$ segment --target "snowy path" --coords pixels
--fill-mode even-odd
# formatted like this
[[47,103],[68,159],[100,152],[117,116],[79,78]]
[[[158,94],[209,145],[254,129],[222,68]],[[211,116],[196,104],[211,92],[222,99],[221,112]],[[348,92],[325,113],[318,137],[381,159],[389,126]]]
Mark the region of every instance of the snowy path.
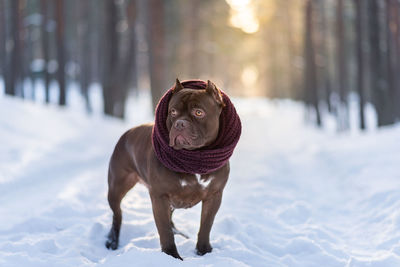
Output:
[[0,266],[219,266],[400,266],[400,126],[389,128],[377,133],[354,136],[335,136],[303,126],[301,108],[290,102],[284,102],[274,105],[265,100],[237,100],[237,107],[243,122],[243,135],[232,161],[231,177],[224,192],[224,198],[211,234],[213,252],[203,257],[196,256],[194,251],[200,215],[200,205],[188,210],[179,210],[173,215],[177,227],[190,236],[189,240],[176,236],[178,249],[184,261],[180,262],[160,252],[158,237],[153,219],[148,195],[144,187],[138,186],[128,194],[123,203],[124,213],[120,249],[116,251],[105,250],[104,243],[111,221],[111,214],[106,201],[106,183],[107,163],[115,142],[124,131],[131,126],[112,119],[84,118],[76,113],[0,97],[0,198]]

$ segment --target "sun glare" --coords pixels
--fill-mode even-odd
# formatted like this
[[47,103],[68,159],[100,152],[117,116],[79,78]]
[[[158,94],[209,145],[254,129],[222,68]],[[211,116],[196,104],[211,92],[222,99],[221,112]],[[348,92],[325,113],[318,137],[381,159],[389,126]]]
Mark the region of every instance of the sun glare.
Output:
[[259,75],[259,72],[257,67],[253,65],[247,65],[242,71],[241,76],[241,80],[243,85],[245,89],[242,93],[246,96],[253,96],[259,94],[258,90],[257,83]]
[[243,31],[250,34],[257,32],[259,29],[259,22],[257,17],[255,13],[253,0],[226,0],[231,9],[230,10],[230,24],[234,27],[239,28]]

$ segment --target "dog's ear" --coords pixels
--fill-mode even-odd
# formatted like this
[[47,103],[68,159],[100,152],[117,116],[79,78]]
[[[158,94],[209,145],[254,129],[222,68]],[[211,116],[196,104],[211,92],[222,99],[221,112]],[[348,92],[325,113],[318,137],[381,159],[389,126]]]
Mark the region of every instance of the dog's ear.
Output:
[[177,93],[178,92],[182,89],[184,88],[182,84],[180,82],[178,78],[176,78],[176,82],[175,86],[173,90],[173,93]]
[[225,106],[222,95],[221,91],[216,87],[214,83],[209,80],[207,82],[206,92],[212,96],[213,96],[215,100],[221,107],[225,107]]

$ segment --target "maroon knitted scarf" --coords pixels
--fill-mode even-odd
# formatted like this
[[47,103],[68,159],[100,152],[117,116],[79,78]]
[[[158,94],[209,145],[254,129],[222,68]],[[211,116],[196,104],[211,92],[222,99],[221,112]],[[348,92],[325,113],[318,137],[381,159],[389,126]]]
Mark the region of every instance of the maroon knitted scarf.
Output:
[[[165,167],[176,172],[196,174],[205,174],[210,173],[224,166],[233,153],[235,147],[239,140],[241,133],[241,122],[234,106],[227,95],[221,91],[225,105],[221,113],[220,118],[219,132],[215,141],[208,146],[195,150],[176,150],[169,146],[169,133],[166,124],[168,113],[168,106],[174,87],[171,87],[160,100],[156,108],[155,119],[155,124],[153,129],[152,138],[153,145],[156,156]],[[207,83],[200,80],[189,80],[182,82],[183,88],[198,89],[206,89]]]

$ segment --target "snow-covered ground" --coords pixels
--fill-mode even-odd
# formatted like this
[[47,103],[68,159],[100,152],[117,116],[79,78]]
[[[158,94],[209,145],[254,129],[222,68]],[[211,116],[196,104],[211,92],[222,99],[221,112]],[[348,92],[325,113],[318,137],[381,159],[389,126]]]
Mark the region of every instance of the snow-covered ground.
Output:
[[160,252],[159,241],[151,210],[151,206],[146,188],[138,184],[124,199],[120,250],[112,251],[106,250],[104,243],[111,224],[111,213],[106,200],[106,179],[108,159],[119,136],[128,128],[151,119],[148,101],[131,101],[128,122],[97,116],[88,117],[74,111],[0,96],[0,266],[118,266],[350,266],[400,266],[400,125],[364,134],[338,135],[303,125],[303,113],[300,105],[287,101],[273,102],[260,99],[235,99],[235,103],[243,122],[243,135],[231,162],[231,176],[224,193],[224,197],[211,234],[212,253],[201,257],[194,252],[200,215],[200,205],[188,210],[178,210],[173,216],[178,228],[190,236],[189,240],[176,236],[178,249],[184,261],[179,261]]

